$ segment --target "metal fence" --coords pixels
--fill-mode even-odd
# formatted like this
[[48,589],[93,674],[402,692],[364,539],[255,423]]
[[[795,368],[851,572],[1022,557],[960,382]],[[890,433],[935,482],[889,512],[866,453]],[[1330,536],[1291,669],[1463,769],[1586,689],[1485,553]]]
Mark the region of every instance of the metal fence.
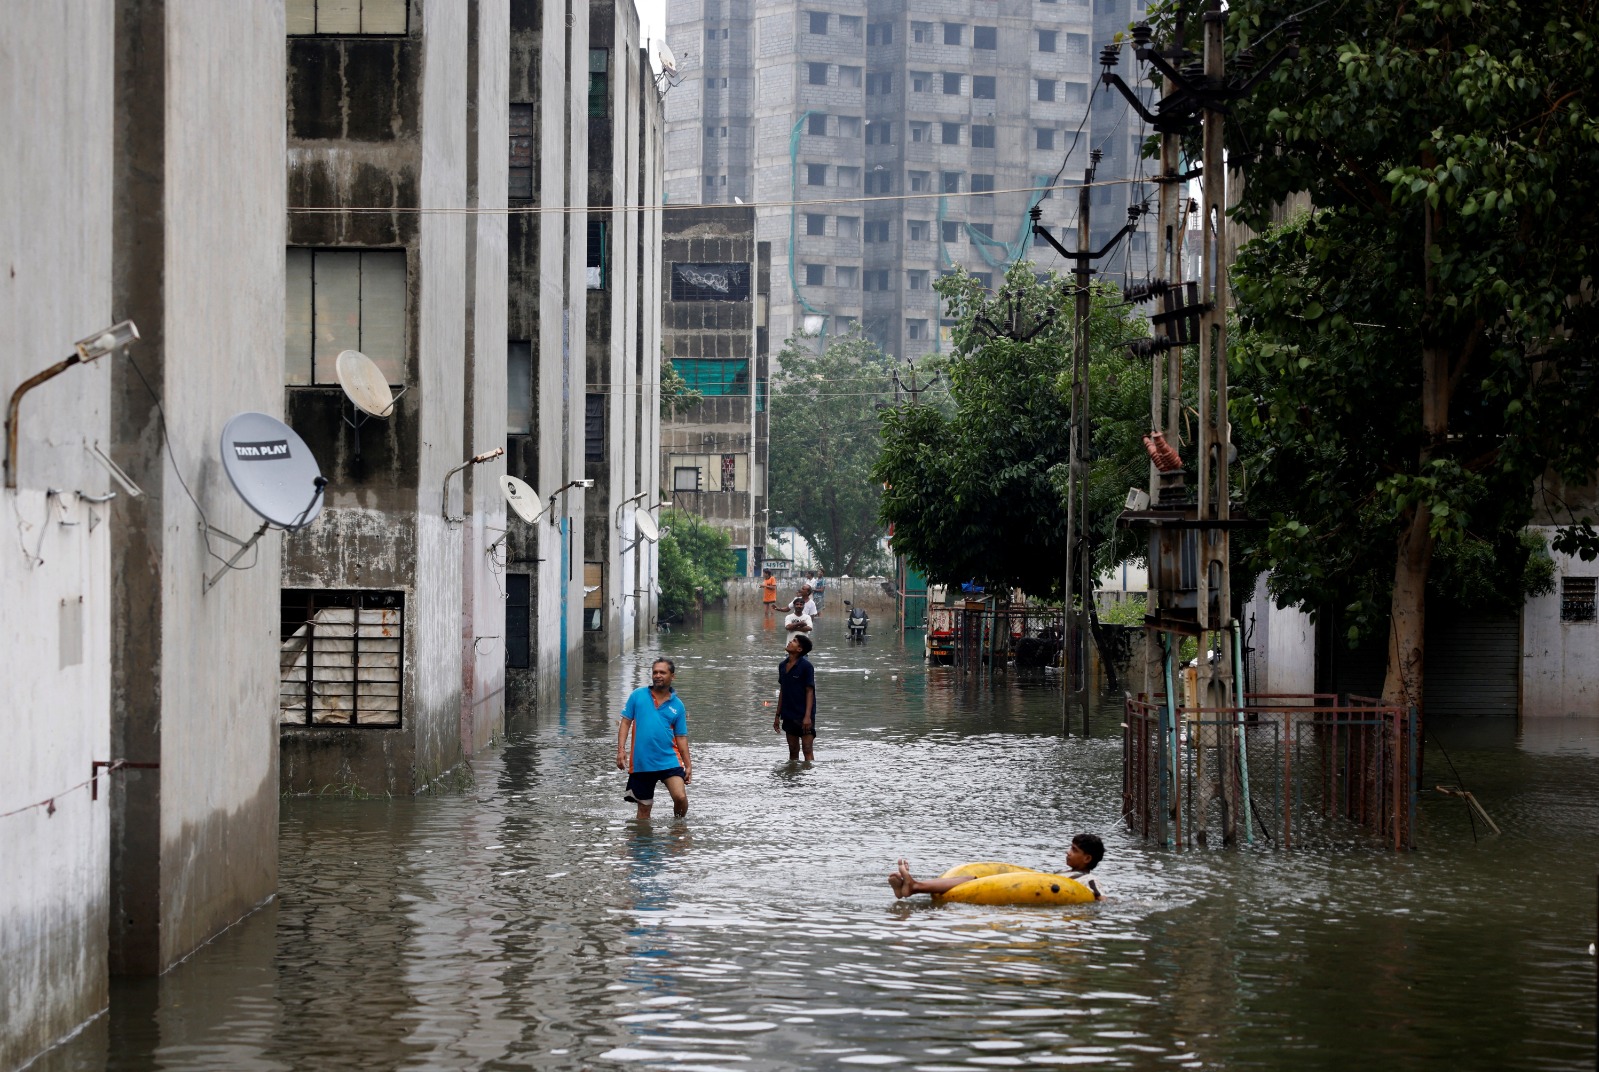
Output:
[[1281,847],[1343,841],[1358,832],[1380,838],[1395,850],[1413,848],[1419,727],[1413,711],[1385,705],[1371,698],[1312,694],[1292,696],[1246,696],[1244,708],[1196,708],[1167,705],[1164,699],[1127,698],[1123,738],[1123,805],[1128,828],[1167,847],[1264,842]]

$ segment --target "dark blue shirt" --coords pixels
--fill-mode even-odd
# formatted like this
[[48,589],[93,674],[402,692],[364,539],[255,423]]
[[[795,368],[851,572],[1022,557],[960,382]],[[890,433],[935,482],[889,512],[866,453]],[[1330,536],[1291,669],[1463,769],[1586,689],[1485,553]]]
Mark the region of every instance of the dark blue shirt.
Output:
[[815,681],[814,668],[805,656],[801,655],[790,669],[786,658],[779,664],[778,671],[780,690],[778,715],[783,721],[802,722],[807,714],[807,689],[814,689]]

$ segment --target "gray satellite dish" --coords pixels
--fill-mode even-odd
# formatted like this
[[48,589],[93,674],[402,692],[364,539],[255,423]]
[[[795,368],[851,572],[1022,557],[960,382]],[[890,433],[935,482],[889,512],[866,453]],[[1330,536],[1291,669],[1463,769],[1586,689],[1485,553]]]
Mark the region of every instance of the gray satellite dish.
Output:
[[386,418],[392,414],[395,400],[386,378],[376,364],[369,358],[356,350],[344,350],[337,355],[335,367],[337,380],[351,403],[361,411],[373,417]]
[[270,527],[293,531],[309,526],[320,514],[326,482],[315,458],[301,437],[280,420],[257,412],[243,412],[232,417],[224,427],[221,439],[222,465],[237,493],[264,522],[246,542],[205,523],[207,537],[215,535],[236,545],[239,549],[213,576],[203,576],[203,591],[207,592],[250,551]]
[[529,525],[536,523],[543,510],[543,504],[537,492],[524,481],[514,476],[502,475],[499,480],[503,496],[514,511]]
[[635,531],[641,539],[653,543],[657,542],[659,538],[659,531],[656,522],[645,510],[635,509],[633,516]]
[[224,427],[221,446],[223,466],[238,495],[270,525],[291,531],[312,524],[321,511],[323,481],[317,461],[301,437],[281,421],[262,413],[246,412],[235,415]]

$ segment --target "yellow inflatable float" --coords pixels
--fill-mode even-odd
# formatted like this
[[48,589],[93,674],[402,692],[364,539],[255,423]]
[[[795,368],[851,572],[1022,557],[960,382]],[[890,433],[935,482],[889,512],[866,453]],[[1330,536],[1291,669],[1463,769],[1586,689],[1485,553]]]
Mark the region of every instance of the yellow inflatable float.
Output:
[[942,878],[965,877],[971,879],[954,887],[934,900],[993,906],[1026,905],[1064,905],[1088,903],[1095,901],[1094,892],[1078,881],[1062,875],[1040,872],[1014,864],[992,861],[983,861],[963,864],[946,871]]

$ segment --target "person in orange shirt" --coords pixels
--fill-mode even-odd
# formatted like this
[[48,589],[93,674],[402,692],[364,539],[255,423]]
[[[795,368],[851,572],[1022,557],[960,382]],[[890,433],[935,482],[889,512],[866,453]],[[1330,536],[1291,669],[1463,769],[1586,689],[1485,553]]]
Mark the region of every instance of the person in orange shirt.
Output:
[[761,583],[763,595],[763,601],[765,612],[769,615],[775,611],[777,598],[777,581],[771,570],[767,569],[763,571],[763,579]]

